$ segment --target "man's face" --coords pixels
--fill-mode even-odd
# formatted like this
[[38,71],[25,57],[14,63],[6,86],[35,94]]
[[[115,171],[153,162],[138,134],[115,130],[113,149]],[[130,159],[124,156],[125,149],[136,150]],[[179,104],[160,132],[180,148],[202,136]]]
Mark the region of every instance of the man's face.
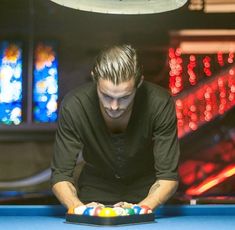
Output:
[[114,85],[111,81],[102,79],[99,79],[98,83],[97,84],[97,91],[101,107],[105,113],[109,117],[113,119],[115,119],[119,118],[125,114],[129,111],[133,103],[136,91],[135,83],[134,79],[129,80],[121,83],[117,85]]

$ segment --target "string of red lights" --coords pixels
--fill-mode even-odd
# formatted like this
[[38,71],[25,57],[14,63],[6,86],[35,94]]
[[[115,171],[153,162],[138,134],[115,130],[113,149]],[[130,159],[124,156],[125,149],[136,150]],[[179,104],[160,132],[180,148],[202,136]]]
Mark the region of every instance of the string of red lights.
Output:
[[[199,126],[203,125],[205,123],[210,121],[219,115],[224,113],[235,105],[235,72],[234,59],[234,53],[230,52],[226,55],[221,52],[216,53],[216,61],[219,66],[226,67],[223,72],[223,68],[219,72],[219,74],[213,74],[212,65],[212,58],[207,55],[199,58],[193,54],[184,57],[181,52],[180,48],[169,48],[169,87],[171,92],[175,99],[176,105],[176,113],[178,121],[178,136],[182,137],[189,132],[197,130]],[[201,72],[204,76],[199,82],[199,76]],[[190,82],[190,87],[186,87],[186,82]],[[203,60],[200,66],[198,60]],[[225,56],[227,56],[226,63],[228,65],[225,65]],[[202,67],[203,71],[199,68]],[[184,64],[188,62],[188,65]]]

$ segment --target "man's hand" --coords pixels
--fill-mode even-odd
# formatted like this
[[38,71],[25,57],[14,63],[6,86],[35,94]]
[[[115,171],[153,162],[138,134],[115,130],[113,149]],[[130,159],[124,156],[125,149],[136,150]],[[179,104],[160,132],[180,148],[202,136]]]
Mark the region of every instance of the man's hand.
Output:
[[53,184],[52,190],[53,192],[61,203],[68,209],[72,207],[75,207],[84,205],[79,199],[77,195],[77,191],[73,184],[67,181],[63,181],[59,182],[54,185]]
[[146,198],[139,203],[138,205],[145,205],[152,209],[154,209],[163,204],[175,193],[178,186],[178,181],[168,180],[157,180],[151,187],[148,194]]
[[106,206],[102,204],[97,202],[91,202],[85,205],[88,207],[101,207],[101,208]]
[[119,202],[113,205],[113,207],[129,208],[130,208],[136,204],[125,202],[121,201],[123,202]]

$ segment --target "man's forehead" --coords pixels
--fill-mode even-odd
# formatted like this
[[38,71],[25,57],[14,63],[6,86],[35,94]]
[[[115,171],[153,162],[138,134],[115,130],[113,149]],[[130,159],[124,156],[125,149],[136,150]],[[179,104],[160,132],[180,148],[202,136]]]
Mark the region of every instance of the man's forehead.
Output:
[[128,81],[122,82],[116,85],[112,82],[108,80],[100,79],[99,78],[98,85],[99,91],[101,91],[103,93],[113,97],[122,97],[127,95],[132,94],[135,89],[135,83],[132,79]]

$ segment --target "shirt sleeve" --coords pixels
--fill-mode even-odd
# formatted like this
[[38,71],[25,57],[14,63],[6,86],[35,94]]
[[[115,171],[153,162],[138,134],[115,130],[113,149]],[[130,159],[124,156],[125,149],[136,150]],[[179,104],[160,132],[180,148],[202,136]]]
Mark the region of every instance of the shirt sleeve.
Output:
[[79,133],[75,130],[75,126],[71,117],[70,111],[62,105],[60,109],[59,117],[58,126],[56,133],[54,149],[54,152],[51,164],[52,175],[51,176],[51,186],[61,181],[68,181],[74,184],[73,173],[77,160],[78,154],[82,151],[83,145],[79,137]]
[[155,159],[154,165],[157,179],[174,180],[178,180],[178,165],[180,153],[179,147],[179,143],[177,135],[177,122],[175,110],[175,105],[171,96],[166,103],[162,105],[161,109],[158,113],[154,120],[154,124],[153,137],[154,145],[153,149],[154,155],[154,161]]

